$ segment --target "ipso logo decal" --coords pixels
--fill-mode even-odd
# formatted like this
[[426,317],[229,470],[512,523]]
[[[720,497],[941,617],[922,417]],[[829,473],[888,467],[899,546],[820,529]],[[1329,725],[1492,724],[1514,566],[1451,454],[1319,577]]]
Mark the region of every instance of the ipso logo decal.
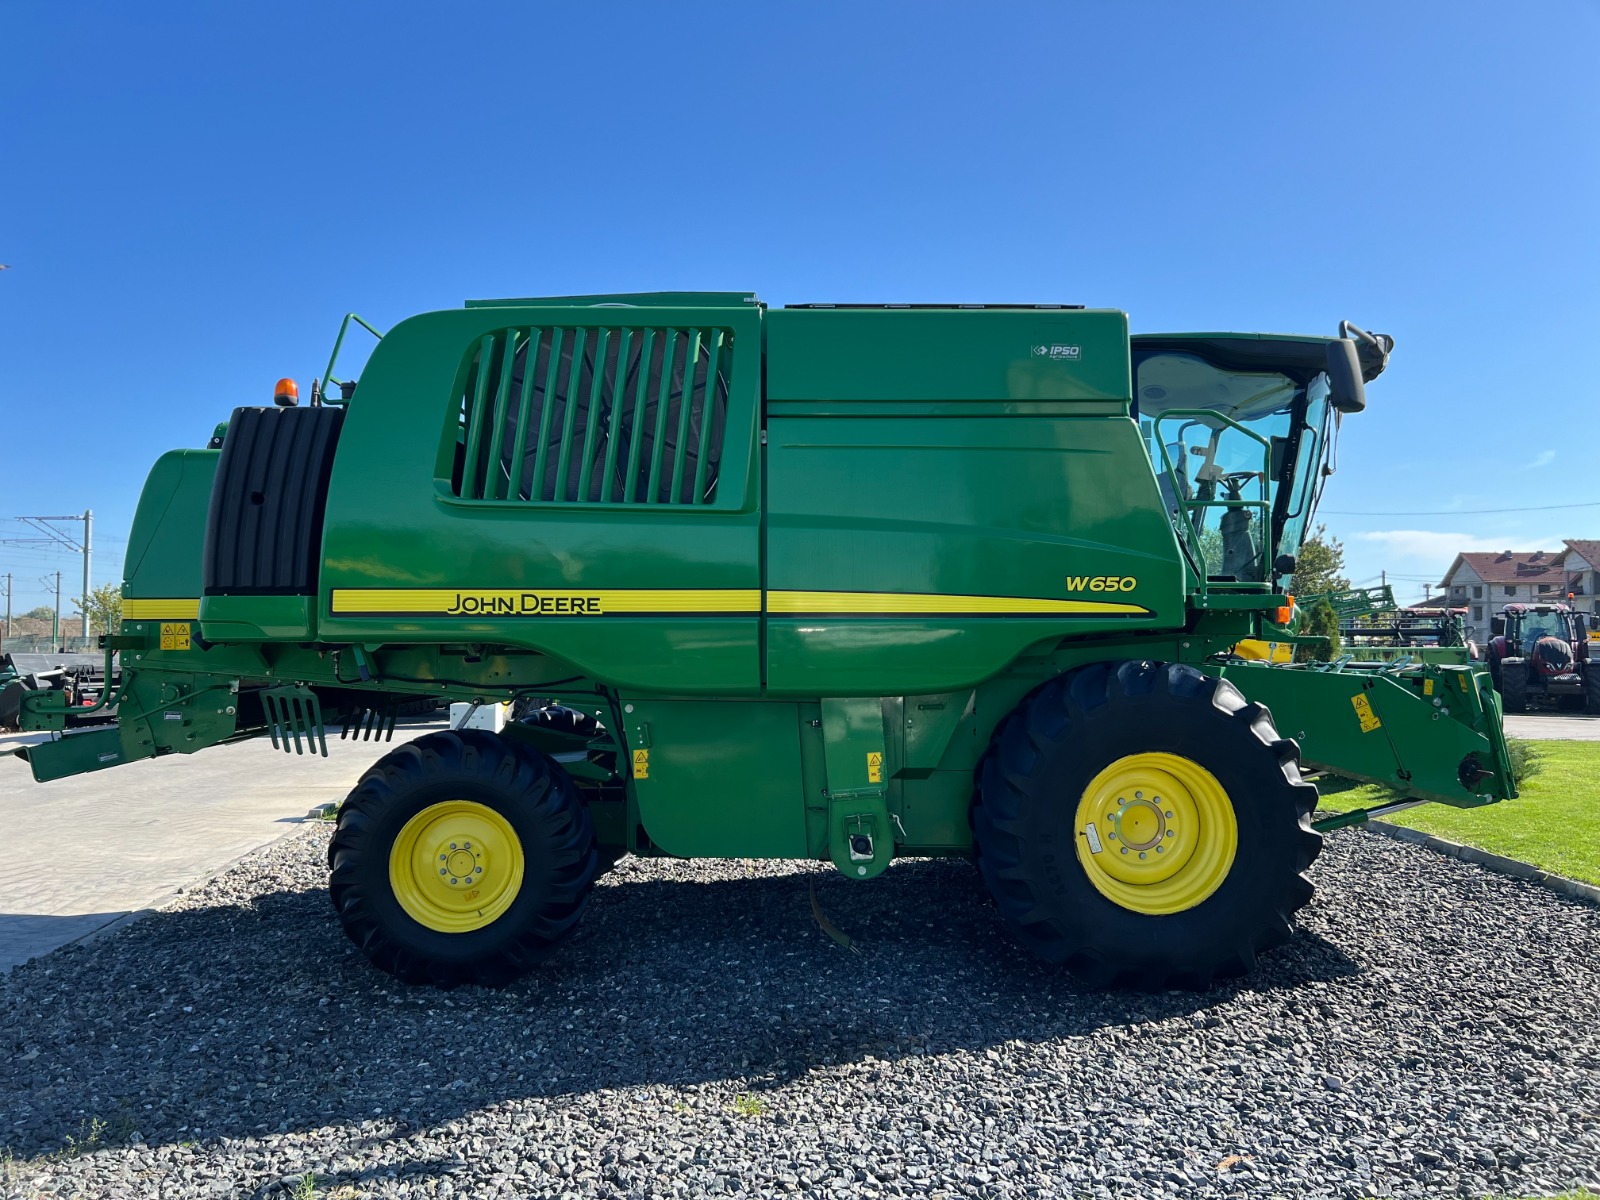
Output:
[[1036,344],[1031,347],[1032,356],[1049,359],[1053,361],[1078,361],[1081,357],[1081,349],[1080,345],[1058,344]]

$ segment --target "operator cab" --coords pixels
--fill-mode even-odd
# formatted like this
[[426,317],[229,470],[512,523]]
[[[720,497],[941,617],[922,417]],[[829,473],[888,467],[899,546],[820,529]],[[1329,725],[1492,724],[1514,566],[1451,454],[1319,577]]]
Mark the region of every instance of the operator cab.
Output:
[[1394,341],[1386,335],[1372,335],[1345,324],[1338,339],[1246,334],[1139,335],[1132,338],[1133,413],[1157,474],[1163,499],[1195,572],[1215,584],[1275,586],[1291,572],[1326,477],[1331,474],[1340,415],[1364,408],[1364,384],[1381,374]]
[[1553,639],[1571,647],[1581,659],[1587,655],[1587,614],[1576,612],[1565,604],[1512,604],[1506,605],[1502,613],[1491,618],[1492,636],[1502,644],[1498,647],[1501,655],[1513,657],[1533,657],[1539,641]]

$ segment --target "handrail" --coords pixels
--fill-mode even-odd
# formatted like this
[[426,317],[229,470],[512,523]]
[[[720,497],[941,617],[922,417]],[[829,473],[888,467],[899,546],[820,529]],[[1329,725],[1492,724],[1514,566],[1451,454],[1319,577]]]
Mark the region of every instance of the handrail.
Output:
[[385,335],[357,314],[352,312],[344,315],[323,379],[323,393],[326,400],[327,385],[341,385],[345,382],[334,377],[333,372],[350,322],[354,321],[381,341]]
[[[65,714],[75,716],[85,716],[120,704],[127,689],[130,672],[123,671],[113,688],[112,677],[117,651],[112,637],[108,635],[102,637],[104,644],[104,680],[100,697],[94,704],[80,708],[62,709]],[[58,693],[52,689],[30,693],[41,698],[61,694],[64,702],[64,693]]]

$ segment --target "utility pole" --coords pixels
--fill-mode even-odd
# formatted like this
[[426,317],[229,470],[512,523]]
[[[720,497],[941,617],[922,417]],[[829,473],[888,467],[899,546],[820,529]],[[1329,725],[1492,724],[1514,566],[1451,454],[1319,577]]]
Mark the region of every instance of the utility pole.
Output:
[[82,614],[83,620],[82,635],[86,643],[84,651],[90,650],[88,643],[90,636],[90,612],[92,540],[92,510],[86,509],[83,515],[83,568],[82,591]]
[[[54,574],[55,604],[53,616],[51,654],[59,652],[60,630],[60,603],[61,573],[58,569]],[[40,582],[49,589],[51,585],[51,575],[40,576]]]
[[12,574],[8,572],[6,576],[6,635],[9,639],[13,632],[12,617]]

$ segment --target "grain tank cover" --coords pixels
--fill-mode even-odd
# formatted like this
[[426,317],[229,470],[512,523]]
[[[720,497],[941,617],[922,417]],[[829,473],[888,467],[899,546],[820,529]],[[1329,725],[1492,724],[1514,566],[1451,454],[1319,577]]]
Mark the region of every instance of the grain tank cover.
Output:
[[770,401],[920,402],[1107,402],[1126,408],[1131,397],[1127,317],[1122,311],[1024,307],[939,308],[800,307],[767,313],[767,396]]

